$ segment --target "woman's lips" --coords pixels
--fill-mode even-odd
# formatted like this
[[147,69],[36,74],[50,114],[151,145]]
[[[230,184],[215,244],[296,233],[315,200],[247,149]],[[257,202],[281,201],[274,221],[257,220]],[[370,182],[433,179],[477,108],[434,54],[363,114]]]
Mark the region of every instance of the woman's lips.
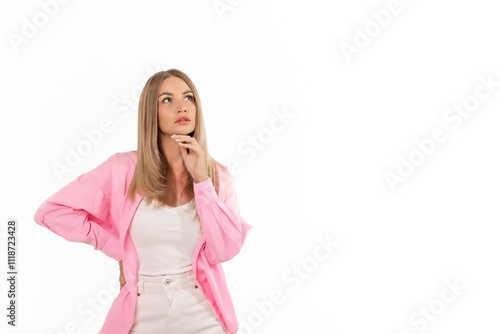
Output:
[[187,120],[181,120],[183,121],[179,121],[175,122],[176,124],[183,125],[189,124],[190,121],[189,120],[185,121]]

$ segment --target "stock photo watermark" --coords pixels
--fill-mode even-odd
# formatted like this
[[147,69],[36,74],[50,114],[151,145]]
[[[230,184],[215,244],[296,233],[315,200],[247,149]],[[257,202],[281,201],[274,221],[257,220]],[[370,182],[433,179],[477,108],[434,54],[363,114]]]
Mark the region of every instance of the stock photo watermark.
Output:
[[242,2],[244,0],[216,0],[212,2],[212,5],[219,18],[223,21],[227,12],[231,12],[235,10]]
[[[7,266],[6,275],[7,287],[6,296],[9,300],[5,309],[7,322],[9,326],[17,327],[17,316],[18,312],[17,297],[19,293],[19,288],[17,283],[19,278],[19,270],[18,255],[19,251],[18,238],[18,219],[8,219],[4,227],[0,233],[0,245],[4,246],[7,254]],[[107,286],[86,297],[85,300],[77,304],[75,308],[75,314],[80,318],[73,320],[61,325],[63,330],[57,333],[79,333],[83,326],[90,323],[95,320],[97,315],[107,310],[120,290],[119,283],[119,270],[111,270],[112,277],[108,282]]]
[[8,299],[6,310],[6,317],[8,325],[15,327],[17,323],[18,306],[17,297],[19,293],[19,290],[17,282],[19,281],[19,272],[18,255],[19,251],[18,238],[18,219],[12,218],[7,220],[5,232],[6,232],[6,247],[7,263],[6,274],[7,288],[6,295]]
[[[414,139],[415,147],[405,158],[403,155],[398,155],[398,165],[395,171],[384,171],[384,177],[391,191],[394,192],[397,185],[405,182],[407,178],[414,174],[418,167],[421,166],[436,152],[438,145],[444,143],[448,138],[446,130],[441,127],[434,127],[431,131],[429,136],[419,139]],[[442,117],[444,123],[452,129],[456,130],[462,126],[464,120],[469,118],[472,112],[476,111],[479,107],[481,102],[491,97],[496,91],[497,87],[500,87],[500,81],[494,81],[491,72],[486,78],[482,75],[477,78],[480,84],[476,86],[473,93],[466,96],[461,103],[455,103],[444,111]]]
[[41,0],[37,2],[39,7],[28,19],[25,15],[21,19],[21,25],[18,32],[8,32],[7,37],[13,49],[17,53],[19,53],[21,46],[25,45],[31,40],[37,36],[38,34],[50,21],[54,17],[59,13],[61,6],[70,2],[72,0]]
[[119,283],[119,271],[114,270],[111,272],[113,277],[108,282],[107,287],[101,289],[86,297],[84,301],[82,301],[75,306],[74,312],[76,316],[76,319],[67,321],[66,323],[60,323],[60,330],[56,333],[81,333],[85,326],[94,321],[99,314],[106,312],[120,290]]
[[[61,161],[52,161],[51,166],[58,180],[63,182],[65,174],[69,174],[82,163],[84,158],[92,154],[93,151],[104,142],[105,138],[113,132],[117,123],[121,122],[127,118],[132,113],[136,116],[141,92],[143,88],[143,84],[137,84],[129,92],[123,94],[112,103],[111,108],[111,113],[114,117],[105,117],[98,121],[95,127],[88,129],[82,129],[80,138],[74,146],[65,145],[65,158]],[[148,74],[143,80],[145,84],[149,77],[161,69],[157,66],[156,70],[150,67],[145,68]]]
[[260,327],[264,324],[266,319],[272,316],[277,306],[285,302],[288,294],[292,291],[296,290],[317,271],[320,265],[332,257],[334,253],[340,246],[340,244],[332,241],[330,235],[325,238],[321,237],[316,237],[317,244],[311,254],[305,257],[298,263],[294,264],[281,275],[282,283],[287,286],[287,290],[283,291],[282,289],[278,288],[273,289],[269,294],[269,298],[253,302],[254,310],[243,319],[239,316],[240,330],[242,334],[249,334],[254,333],[254,329]]
[[439,295],[431,300],[423,306],[419,306],[417,311],[413,312],[408,319],[409,326],[411,326],[412,330],[404,330],[397,333],[399,334],[405,334],[422,333],[428,329],[429,325],[437,321],[442,314],[449,308],[451,304],[455,303],[457,299],[467,287],[459,282],[457,278],[454,278],[453,282],[447,279],[444,280],[444,286]]
[[[269,120],[267,126],[259,130],[257,134],[249,136],[237,146],[237,152],[244,157],[246,162],[250,162],[256,158],[259,152],[263,151],[275,138],[277,134],[283,131],[289,125],[292,120],[296,118],[296,113],[291,111],[286,106],[281,109],[272,108],[273,115]],[[230,160],[228,163],[228,167],[233,175],[237,175],[242,172],[241,164],[236,160]]]
[[[372,10],[370,12],[371,19],[365,23],[363,28],[360,28],[357,24],[354,28],[354,35],[352,38],[352,42],[341,41],[339,45],[341,51],[348,64],[351,63],[353,55],[358,55],[369,46],[373,39],[380,35],[381,32],[390,25],[394,17],[402,12],[404,8],[402,5],[400,0],[390,0],[387,4],[386,9]],[[405,0],[410,2],[413,0]]]

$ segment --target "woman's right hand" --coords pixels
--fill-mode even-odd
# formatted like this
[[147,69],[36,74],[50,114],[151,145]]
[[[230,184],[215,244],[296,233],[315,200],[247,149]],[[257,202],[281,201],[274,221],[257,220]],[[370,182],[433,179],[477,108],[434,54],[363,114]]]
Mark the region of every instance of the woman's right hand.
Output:
[[124,275],[122,261],[119,261],[120,273],[119,282],[120,280],[120,291],[126,283],[125,277]]

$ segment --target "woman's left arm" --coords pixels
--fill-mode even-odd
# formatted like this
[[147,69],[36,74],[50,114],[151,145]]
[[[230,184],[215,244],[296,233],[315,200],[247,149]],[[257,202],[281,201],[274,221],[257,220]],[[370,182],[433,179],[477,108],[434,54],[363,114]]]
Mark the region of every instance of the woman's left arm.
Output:
[[238,200],[233,184],[231,174],[219,170],[219,191],[220,197],[217,193],[210,177],[203,181],[198,183],[194,182],[195,201],[203,232],[206,238],[206,244],[205,249],[207,261],[214,264],[221,263],[229,260],[239,253],[244,242],[248,231],[252,228],[240,215]]

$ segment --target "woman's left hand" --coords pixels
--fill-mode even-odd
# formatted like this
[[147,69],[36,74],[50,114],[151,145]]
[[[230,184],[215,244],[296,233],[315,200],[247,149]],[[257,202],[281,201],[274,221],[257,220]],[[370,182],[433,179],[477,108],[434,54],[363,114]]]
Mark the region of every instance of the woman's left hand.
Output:
[[[188,135],[181,135],[177,134],[171,138],[177,141],[180,148],[184,164],[187,170],[191,175],[196,183],[204,181],[208,178],[208,173],[206,167],[205,151],[201,147],[195,138]],[[187,149],[190,149],[188,154]]]

